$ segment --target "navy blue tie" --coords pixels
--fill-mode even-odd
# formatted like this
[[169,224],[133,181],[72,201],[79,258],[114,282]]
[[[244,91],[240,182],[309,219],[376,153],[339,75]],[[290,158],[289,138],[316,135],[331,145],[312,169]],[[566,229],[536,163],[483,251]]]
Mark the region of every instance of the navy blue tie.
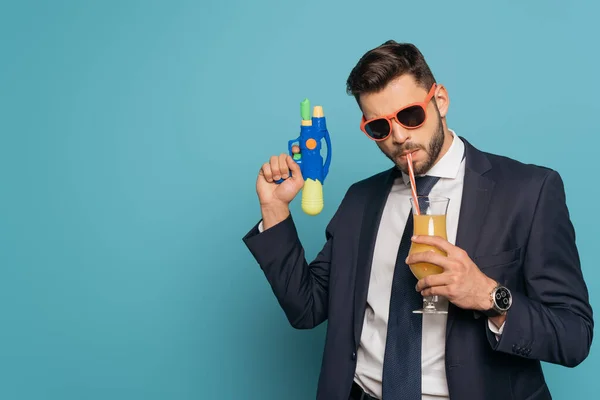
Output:
[[[421,353],[422,315],[414,314],[413,311],[422,307],[424,298],[415,290],[416,279],[405,262],[411,245],[411,238],[413,231],[413,218],[411,209],[401,240],[396,261],[392,286],[383,371],[383,400],[421,400]],[[417,187],[417,194],[421,196],[427,196],[440,177],[423,176],[415,178],[415,183]]]

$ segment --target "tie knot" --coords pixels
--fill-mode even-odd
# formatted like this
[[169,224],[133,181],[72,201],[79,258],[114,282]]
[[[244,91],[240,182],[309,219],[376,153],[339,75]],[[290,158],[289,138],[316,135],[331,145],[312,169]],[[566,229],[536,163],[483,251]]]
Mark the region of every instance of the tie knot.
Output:
[[432,176],[422,176],[420,177],[415,177],[415,181],[417,193],[417,195],[422,196],[428,196],[430,192],[434,186],[440,178]]
[[[433,187],[437,183],[440,178],[438,177],[424,175],[424,176],[415,177],[415,182],[417,189],[417,194],[420,196],[428,196]],[[392,172],[394,178],[402,178],[402,171],[398,168],[394,168]]]

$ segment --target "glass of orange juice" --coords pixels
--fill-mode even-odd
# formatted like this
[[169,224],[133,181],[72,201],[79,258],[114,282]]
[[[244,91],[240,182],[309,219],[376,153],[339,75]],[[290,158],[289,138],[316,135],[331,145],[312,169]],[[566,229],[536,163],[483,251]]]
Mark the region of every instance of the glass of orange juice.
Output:
[[[414,197],[410,199],[413,217],[413,235],[421,235],[438,236],[447,240],[446,220],[449,201],[449,198],[438,196],[417,196],[416,205]],[[438,274],[442,273],[443,269],[439,266],[429,263],[416,263],[409,266],[414,276],[419,280],[429,275]],[[438,307],[439,296],[424,296],[423,308],[413,311],[415,313],[444,314],[448,312]],[[445,252],[435,247],[428,245],[413,242],[408,254],[411,254],[428,251],[433,251],[443,255],[448,256]]]

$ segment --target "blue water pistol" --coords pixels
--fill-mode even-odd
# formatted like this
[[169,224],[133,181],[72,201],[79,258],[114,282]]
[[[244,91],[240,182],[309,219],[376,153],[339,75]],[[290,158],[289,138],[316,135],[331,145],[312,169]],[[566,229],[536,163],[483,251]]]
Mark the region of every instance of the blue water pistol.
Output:
[[[323,196],[323,184],[328,174],[331,161],[331,142],[324,115],[322,106],[315,106],[313,112],[312,119],[310,115],[310,103],[308,99],[304,99],[301,103],[301,119],[300,136],[295,139],[288,141],[288,150],[290,155],[299,166],[305,182],[302,191],[302,201],[301,199],[302,210],[309,215],[318,215],[322,210],[324,205]],[[324,163],[321,153],[322,143],[323,138],[325,140],[327,149],[327,155]],[[278,183],[282,182],[284,180],[279,180]]]

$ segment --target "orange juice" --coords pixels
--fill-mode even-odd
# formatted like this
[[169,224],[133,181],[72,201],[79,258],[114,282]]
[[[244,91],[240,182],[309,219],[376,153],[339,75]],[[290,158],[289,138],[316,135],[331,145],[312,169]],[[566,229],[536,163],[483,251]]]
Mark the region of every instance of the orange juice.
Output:
[[[414,223],[414,235],[420,235],[439,236],[447,240],[446,227],[446,215],[413,215]],[[410,265],[410,269],[417,279],[421,279],[425,276],[442,273],[443,269],[439,266],[428,263],[419,263]],[[409,254],[428,251],[432,250],[445,256],[447,255],[444,251],[432,246],[413,242],[409,251]]]

